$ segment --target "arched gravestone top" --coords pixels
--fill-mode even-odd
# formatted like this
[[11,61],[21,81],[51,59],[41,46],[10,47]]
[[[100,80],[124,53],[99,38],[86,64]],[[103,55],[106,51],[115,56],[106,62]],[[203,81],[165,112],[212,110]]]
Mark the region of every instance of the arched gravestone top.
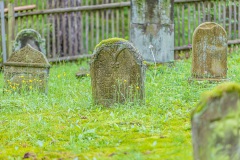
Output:
[[239,130],[240,126],[239,119],[240,121],[240,85],[236,83],[226,83],[217,87],[212,91],[205,93],[205,94],[193,112],[191,121],[192,123],[192,138],[194,153],[194,160],[216,160],[220,159],[239,160],[240,158],[240,134]]
[[200,80],[203,79],[216,80],[225,79],[227,76],[227,34],[223,27],[222,27],[216,23],[210,22],[205,22],[197,27],[194,32],[193,34],[192,51],[192,78]]
[[8,63],[22,64],[22,65],[26,64],[27,65],[31,64],[33,65],[37,65],[37,64],[48,67],[50,65],[45,55],[39,51],[33,48],[28,44],[26,46],[15,52],[11,55],[5,64],[8,65]]
[[13,48],[13,52],[18,50],[24,47],[28,44],[35,49],[41,52],[46,55],[45,39],[42,39],[40,34],[36,31],[32,29],[24,29],[18,33],[14,42]]
[[126,40],[117,38],[111,38],[103,41],[96,47],[94,51],[94,55],[91,61],[90,70],[92,85],[92,89],[93,99],[95,104],[100,104],[105,106],[109,106],[115,103],[123,103],[127,101],[132,101],[142,99],[144,99],[144,88],[145,66],[141,56],[134,46]]

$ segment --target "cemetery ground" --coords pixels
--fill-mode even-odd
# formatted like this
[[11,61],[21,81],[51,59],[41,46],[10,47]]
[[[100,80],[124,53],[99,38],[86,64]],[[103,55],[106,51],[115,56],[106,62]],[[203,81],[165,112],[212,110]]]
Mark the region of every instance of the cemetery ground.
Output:
[[[87,62],[83,61],[75,63],[65,63],[53,65],[50,71],[50,75],[48,89],[48,95],[33,92],[30,94],[24,93],[20,94],[7,92],[3,94],[3,73],[0,74],[0,159],[20,159],[29,157],[39,159],[139,159],[184,160],[193,158],[191,135],[191,113],[200,99],[202,93],[215,87],[222,82],[214,83],[210,83],[206,81],[188,83],[188,80],[191,76],[191,59],[177,61],[172,65],[159,65],[156,70],[154,67],[149,67],[146,72],[145,92],[146,96],[146,102],[144,105],[129,103],[122,105],[117,104],[109,108],[101,106],[95,106],[92,104],[91,83],[89,76],[78,80],[75,75],[80,66],[86,66]],[[240,82],[240,60],[239,53],[233,53],[228,56],[228,77],[229,81]]]

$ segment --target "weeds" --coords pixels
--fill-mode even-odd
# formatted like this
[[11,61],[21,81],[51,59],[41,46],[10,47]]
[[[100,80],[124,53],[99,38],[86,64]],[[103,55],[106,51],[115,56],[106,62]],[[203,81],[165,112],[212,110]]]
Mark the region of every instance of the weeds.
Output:
[[[112,107],[108,108],[101,106],[94,106],[92,103],[91,86],[90,77],[86,77],[81,79],[76,79],[75,74],[78,70],[80,64],[74,63],[67,63],[60,65],[55,65],[51,68],[48,86],[48,95],[33,92],[30,94],[3,94],[3,73],[0,74],[0,159],[20,159],[27,155],[34,155],[39,159],[43,158],[48,159],[139,159],[174,159],[172,160],[192,159],[190,113],[198,102],[202,92],[209,90],[220,83],[196,82],[189,83],[188,80],[191,74],[191,60],[185,61],[176,61],[174,66],[170,67],[163,65],[157,67],[156,76],[154,70],[151,69],[147,71],[145,86],[146,103],[143,105],[131,103],[121,104],[116,104]],[[240,82],[239,66],[239,55],[236,53],[229,56],[228,68],[228,77],[231,81]]]

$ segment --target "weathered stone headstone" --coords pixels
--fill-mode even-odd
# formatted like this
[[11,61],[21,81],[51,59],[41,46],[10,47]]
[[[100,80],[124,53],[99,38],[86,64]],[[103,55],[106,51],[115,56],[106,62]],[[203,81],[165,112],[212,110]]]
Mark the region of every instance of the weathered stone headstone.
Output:
[[132,4],[131,9],[131,41],[134,45],[134,46],[140,50],[144,60],[151,62],[155,61],[160,63],[165,62],[170,62],[174,61],[174,21],[173,8],[174,0],[131,0]]
[[200,80],[204,79],[213,80],[221,80],[226,78],[227,76],[227,45],[228,47],[227,40],[227,34],[223,27],[215,23],[211,22],[205,22],[196,28],[193,35],[192,50],[192,78],[195,79]]
[[40,34],[36,31],[32,29],[25,29],[21,31],[20,31],[17,35],[13,45],[13,52],[18,50],[24,47],[28,44],[33,48],[41,52],[46,55],[46,48],[45,39],[42,39]]
[[141,56],[134,46],[126,40],[118,38],[112,38],[103,41],[95,48],[93,57],[90,66],[90,72],[92,84],[92,89],[93,99],[95,104],[100,104],[105,106],[109,106],[115,103],[123,103],[129,101],[133,101],[141,99],[144,99],[144,88],[145,66],[142,60]]
[[194,160],[240,160],[240,103],[240,85],[235,83],[227,83],[219,86],[212,91],[207,93],[202,99],[194,111],[192,115],[192,138],[194,153]]
[[30,90],[40,90],[38,91],[47,93],[47,86],[49,71],[50,65],[47,60],[45,55],[39,51],[33,48],[29,45],[27,44],[26,46],[15,52],[10,56],[6,63],[4,63],[4,73],[5,89],[6,93],[8,91],[13,92],[11,91]]

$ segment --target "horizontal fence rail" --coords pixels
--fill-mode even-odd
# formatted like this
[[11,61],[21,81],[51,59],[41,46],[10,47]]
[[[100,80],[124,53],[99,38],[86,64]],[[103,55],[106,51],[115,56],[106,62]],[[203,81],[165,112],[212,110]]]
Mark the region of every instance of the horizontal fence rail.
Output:
[[99,5],[89,6],[82,6],[78,7],[64,8],[47,9],[42,11],[38,11],[26,13],[17,13],[15,14],[15,18],[19,17],[30,16],[36,15],[51,14],[71,12],[82,11],[89,11],[96,10],[107,9],[111,9],[123,7],[128,7],[130,6],[130,2],[122,2],[118,3],[104,4]]
[[[21,11],[32,10],[36,8],[36,5],[27,5],[29,6],[24,6],[20,7],[22,6],[18,7],[15,7],[14,10],[16,12]],[[6,8],[5,7],[4,12],[8,12],[8,8]]]
[[[14,0],[15,7],[29,6],[34,5],[36,6],[28,10],[16,11],[14,15],[15,19],[14,30],[13,37],[22,29],[31,28],[39,32],[46,41],[47,56],[50,61],[73,60],[80,58],[89,57],[93,51],[95,46],[103,39],[114,37],[119,37],[127,39],[130,39],[130,0],[60,0],[47,0],[43,1],[33,0]],[[204,22],[210,21],[218,23],[225,28],[228,34],[228,45],[240,44],[240,0],[175,0],[174,3],[175,47],[175,51],[177,52],[191,49],[192,35],[197,26]],[[8,0],[5,1],[5,7],[8,3]],[[0,52],[2,50],[0,46]],[[8,31],[10,30],[6,27]]]

